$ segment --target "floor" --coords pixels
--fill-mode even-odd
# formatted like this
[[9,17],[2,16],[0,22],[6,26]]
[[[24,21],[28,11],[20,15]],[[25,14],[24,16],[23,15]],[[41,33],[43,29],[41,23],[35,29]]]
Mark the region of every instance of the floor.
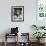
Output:
[[[15,43],[8,43],[8,45],[6,46],[15,46]],[[32,43],[34,42],[30,43],[31,45],[29,46],[37,46],[37,43]],[[2,44],[0,41],[0,46],[4,46],[4,45],[3,41]],[[46,46],[46,43],[43,43],[45,44],[40,46]],[[22,45],[20,46],[24,46],[26,45]]]

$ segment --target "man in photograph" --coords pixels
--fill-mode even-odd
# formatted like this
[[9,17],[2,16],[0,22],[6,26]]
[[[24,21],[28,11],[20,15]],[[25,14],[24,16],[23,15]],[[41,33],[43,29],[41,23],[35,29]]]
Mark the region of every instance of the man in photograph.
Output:
[[18,22],[25,20],[24,19],[24,7],[22,6],[12,6],[11,13],[12,11],[12,15],[11,20],[15,22],[19,21]]
[[14,8],[14,16],[17,18],[21,19],[22,13],[22,8]]

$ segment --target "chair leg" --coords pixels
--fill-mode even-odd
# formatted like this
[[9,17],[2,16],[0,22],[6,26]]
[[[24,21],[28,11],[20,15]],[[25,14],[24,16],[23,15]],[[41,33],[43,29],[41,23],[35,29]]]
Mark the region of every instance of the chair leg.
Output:
[[5,46],[7,46],[7,42],[6,41],[4,42]]
[[7,46],[7,34],[5,34],[5,40],[4,43],[5,41],[5,46]]

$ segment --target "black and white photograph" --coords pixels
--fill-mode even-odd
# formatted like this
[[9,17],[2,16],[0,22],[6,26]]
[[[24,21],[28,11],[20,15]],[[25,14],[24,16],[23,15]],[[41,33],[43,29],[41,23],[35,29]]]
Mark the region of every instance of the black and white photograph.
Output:
[[11,6],[11,21],[14,22],[23,22],[24,20],[24,6]]

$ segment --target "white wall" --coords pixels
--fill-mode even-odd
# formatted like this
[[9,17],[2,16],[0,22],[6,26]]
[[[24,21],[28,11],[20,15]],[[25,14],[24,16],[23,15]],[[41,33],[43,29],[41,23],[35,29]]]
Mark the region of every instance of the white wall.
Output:
[[[33,32],[30,27],[32,24],[36,24],[36,0],[0,0],[0,34],[2,34],[4,32],[8,29],[12,27],[17,27],[15,26],[19,27],[19,31],[22,32],[30,32],[31,36],[32,35],[32,31]],[[24,6],[24,22],[11,22],[11,6]]]
[[[25,32],[23,31],[27,32],[31,30],[29,30],[30,25],[35,24],[36,24],[36,0],[35,1],[33,0],[6,0],[2,1],[2,0],[0,2],[0,33],[4,32],[2,31],[5,30],[7,28],[15,27],[18,26],[21,30],[18,31]],[[24,22],[11,22],[11,6],[24,6]]]

